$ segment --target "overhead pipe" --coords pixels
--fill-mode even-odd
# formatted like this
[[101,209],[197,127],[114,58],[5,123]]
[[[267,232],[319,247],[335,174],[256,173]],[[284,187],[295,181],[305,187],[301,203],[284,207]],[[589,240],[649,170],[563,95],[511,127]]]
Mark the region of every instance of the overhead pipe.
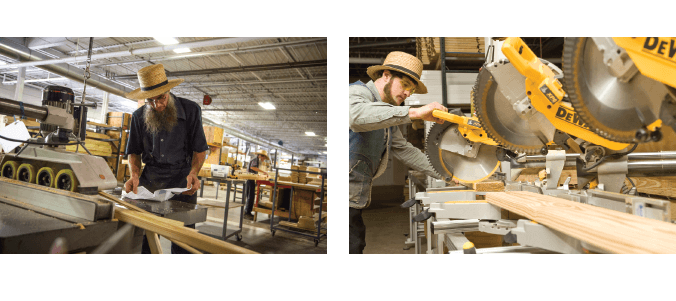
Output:
[[392,46],[411,44],[417,43],[415,38],[411,38],[409,39],[403,39],[391,41],[374,42],[370,42],[355,44],[350,45],[349,47],[350,49],[361,48],[375,47]]
[[210,124],[224,129],[224,132],[228,134],[249,142],[259,145],[283,150],[286,152],[297,155],[300,154],[285,147],[275,144],[256,138],[244,133],[239,130],[213,121],[207,118],[203,118],[204,123]]
[[[263,39],[272,39],[268,37],[257,37],[255,38],[223,38],[190,42],[171,45],[167,45],[144,48],[96,54],[92,55],[92,60],[142,55],[143,54],[168,51],[180,48],[195,48],[215,46],[245,42]],[[0,69],[14,68],[32,66],[36,66],[63,63],[75,63],[88,60],[86,55],[81,56],[69,57],[65,58],[41,60],[3,65],[0,65]]]
[[[10,58],[22,61],[39,61],[43,62],[47,57],[21,45],[17,45],[6,38],[0,38],[0,55],[6,56]],[[84,70],[65,64],[44,64],[37,67],[46,71],[68,78],[77,82],[83,81],[84,77]],[[113,83],[109,80],[97,75],[92,74],[86,85],[122,97],[132,90],[117,84]],[[9,65],[2,65],[1,68]]]
[[273,84],[290,83],[311,82],[322,81],[326,81],[328,77],[321,77],[323,78],[301,79],[278,80],[268,81],[256,81],[234,82],[204,82],[198,83],[186,82],[187,83],[192,83],[192,86],[199,87],[222,86],[235,86],[257,84]]
[[369,64],[378,65],[383,63],[384,62],[384,58],[366,58],[350,57],[349,60],[349,64]]
[[[282,69],[299,68],[314,67],[327,66],[327,60],[311,60],[313,61],[294,62],[271,64],[247,66],[243,66],[211,69],[194,70],[170,72],[166,72],[166,77],[176,77],[211,74],[218,74],[240,72],[246,72],[274,70]],[[137,79],[137,74],[130,74],[128,75],[119,75],[114,77],[114,79]]]

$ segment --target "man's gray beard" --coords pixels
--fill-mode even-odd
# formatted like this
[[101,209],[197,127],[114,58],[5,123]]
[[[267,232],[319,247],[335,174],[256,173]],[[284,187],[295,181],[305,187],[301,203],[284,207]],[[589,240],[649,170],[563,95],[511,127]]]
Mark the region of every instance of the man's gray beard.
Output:
[[153,134],[157,134],[163,130],[169,132],[173,129],[177,122],[177,112],[174,98],[170,95],[166,108],[162,112],[158,112],[148,105],[144,113],[146,127],[149,133]]

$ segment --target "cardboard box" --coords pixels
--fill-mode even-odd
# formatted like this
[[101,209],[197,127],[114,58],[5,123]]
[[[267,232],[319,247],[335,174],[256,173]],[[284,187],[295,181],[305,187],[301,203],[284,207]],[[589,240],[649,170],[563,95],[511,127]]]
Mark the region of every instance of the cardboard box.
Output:
[[221,128],[216,127],[212,126],[203,126],[203,127],[207,142],[207,144],[214,146],[222,146],[223,136],[223,129]]

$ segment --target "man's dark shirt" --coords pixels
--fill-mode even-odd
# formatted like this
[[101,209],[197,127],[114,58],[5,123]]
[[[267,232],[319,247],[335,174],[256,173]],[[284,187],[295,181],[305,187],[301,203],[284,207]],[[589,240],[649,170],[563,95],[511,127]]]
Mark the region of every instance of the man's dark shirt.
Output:
[[252,170],[252,167],[258,167],[259,165],[259,160],[257,154],[256,157],[250,161],[248,168],[248,172],[253,173],[257,173],[257,172]]
[[126,154],[136,154],[141,155],[142,162],[148,165],[163,167],[180,167],[191,164],[192,152],[201,152],[206,151],[208,147],[202,125],[201,114],[201,109],[198,104],[187,99],[177,97],[172,94],[175,100],[175,104],[177,112],[177,123],[171,131],[169,132],[163,130],[155,135],[150,134],[146,129],[144,110],[149,109],[146,104],[133,113],[129,131],[129,139],[127,145]]

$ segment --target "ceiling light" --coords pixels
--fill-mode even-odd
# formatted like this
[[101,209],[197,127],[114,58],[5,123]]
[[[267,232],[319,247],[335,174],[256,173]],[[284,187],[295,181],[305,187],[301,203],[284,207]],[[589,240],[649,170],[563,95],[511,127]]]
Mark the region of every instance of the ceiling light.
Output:
[[3,61],[0,61],[0,65],[6,65],[7,63]]
[[313,132],[305,132],[306,135],[311,136],[315,136],[317,135]]
[[274,105],[273,104],[269,102],[264,103],[262,102],[257,103],[262,107],[267,110],[272,110],[276,109]]
[[172,50],[176,53],[187,53],[192,51],[188,48],[180,48]]
[[161,43],[165,45],[169,45],[178,44],[179,42],[178,40],[172,37],[154,37],[154,39]]
[[[54,78],[38,79],[24,80],[24,83],[43,82],[62,81],[68,80],[70,79],[63,77],[59,77],[61,78]],[[5,82],[2,83],[8,85],[11,84],[15,84],[18,82],[16,81],[7,81]]]

